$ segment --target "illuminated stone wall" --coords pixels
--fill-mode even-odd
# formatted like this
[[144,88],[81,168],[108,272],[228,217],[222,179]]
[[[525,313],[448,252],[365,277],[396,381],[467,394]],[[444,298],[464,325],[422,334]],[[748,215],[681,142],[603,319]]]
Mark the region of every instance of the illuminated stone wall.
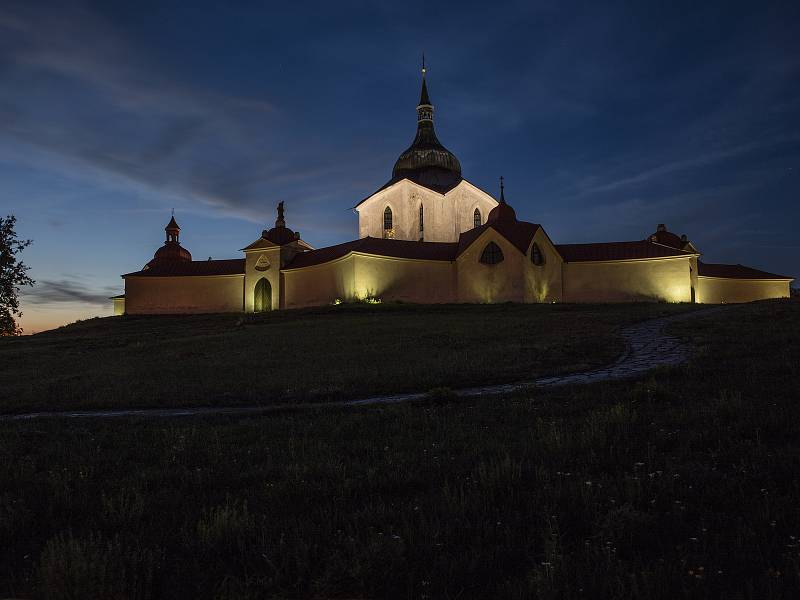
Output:
[[473,214],[476,207],[481,212],[481,222],[485,223],[489,211],[498,204],[496,200],[478,188],[463,180],[457,187],[443,195],[418,185],[408,180],[403,180],[369,198],[356,209],[359,215],[359,237],[384,237],[383,221],[385,207],[391,207],[393,217],[393,233],[395,239],[415,241],[419,239],[419,206],[423,205],[424,217],[424,241],[449,242],[457,241],[459,234],[473,228]]
[[698,277],[697,302],[706,303],[737,303],[774,298],[787,298],[790,294],[790,282],[786,280],[753,280],[704,277]]
[[341,259],[320,265],[283,271],[286,308],[331,304],[337,300],[350,301],[357,299],[376,298],[385,301],[399,301],[423,303],[455,302],[455,291],[453,262],[445,261],[427,261],[391,258],[354,253]]
[[283,277],[285,308],[295,308],[330,304],[338,299],[343,300],[352,298],[354,293],[353,274],[354,257],[349,255],[339,259],[318,265],[298,269],[282,271]]
[[243,308],[243,291],[244,277],[240,275],[221,276],[140,277],[126,277],[125,282],[125,309],[128,314],[177,314],[231,312],[241,312]]
[[[524,275],[527,265],[527,258],[507,240],[493,229],[487,228],[456,260],[457,268],[458,301],[472,303],[511,302],[524,302],[526,295],[526,281]],[[480,257],[484,249],[491,242],[497,243],[503,254],[503,261],[493,265],[487,265],[480,262]]]
[[[563,261],[544,231],[540,228],[536,233],[526,253],[525,267],[523,273],[525,280],[524,301],[530,303],[545,303],[558,302],[562,300],[562,267]],[[532,248],[534,243],[538,245],[545,262],[541,265],[536,265],[531,261]]]
[[563,299],[567,302],[606,302],[653,301],[689,302],[691,298],[691,288],[690,257],[641,260],[597,262],[580,262],[564,263],[563,275],[564,285]]
[[455,274],[452,261],[429,261],[391,258],[358,254],[354,256],[354,294],[360,298],[373,296],[386,301],[401,301],[419,303],[443,303],[456,301],[454,279]]

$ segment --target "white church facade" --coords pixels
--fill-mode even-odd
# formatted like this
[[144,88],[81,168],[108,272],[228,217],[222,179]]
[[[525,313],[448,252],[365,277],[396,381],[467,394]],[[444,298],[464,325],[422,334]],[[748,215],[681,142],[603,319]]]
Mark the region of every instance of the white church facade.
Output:
[[287,226],[281,202],[275,225],[243,249],[243,259],[195,261],[180,243],[180,229],[173,216],[166,228],[166,242],[141,270],[124,274],[125,294],[114,298],[115,314],[142,314],[251,312],[322,305],[364,299],[426,303],[541,302],[608,302],[653,301],[721,303],[788,297],[792,278],[737,265],[709,264],[700,260],[701,254],[691,242],[659,225],[654,233],[635,241],[581,244],[554,244],[541,225],[518,220],[514,209],[505,201],[502,180],[499,200],[464,179],[458,159],[438,141],[434,130],[433,111],[423,71],[422,93],[417,110],[417,132],[413,143],[396,161],[390,181],[356,205],[359,239],[315,250]]

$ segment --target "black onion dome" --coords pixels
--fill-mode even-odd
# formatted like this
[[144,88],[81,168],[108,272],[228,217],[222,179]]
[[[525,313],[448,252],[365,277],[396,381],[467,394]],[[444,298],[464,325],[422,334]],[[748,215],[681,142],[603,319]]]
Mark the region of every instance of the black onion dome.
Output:
[[424,76],[423,77],[420,103],[417,108],[418,118],[418,126],[416,136],[410,147],[403,152],[397,160],[393,168],[392,179],[396,181],[405,178],[435,189],[444,188],[452,188],[461,181],[461,164],[454,154],[445,148],[438,139],[435,133],[433,121],[433,106],[430,101]]

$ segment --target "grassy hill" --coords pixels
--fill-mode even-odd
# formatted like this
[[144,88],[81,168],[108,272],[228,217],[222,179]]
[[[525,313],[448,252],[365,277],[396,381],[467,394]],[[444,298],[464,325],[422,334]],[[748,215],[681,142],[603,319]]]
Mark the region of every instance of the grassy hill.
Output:
[[551,305],[466,305],[420,306],[395,304],[342,306],[254,315],[216,315],[144,317],[116,317],[90,320],[33,336],[0,340],[0,413],[36,409],[255,404],[313,399],[324,400],[388,392],[414,391],[505,382],[584,369],[612,361],[623,349],[614,329],[633,321],[693,309],[687,305],[649,304],[607,306]]
[[[698,351],[690,362],[637,380],[524,392],[504,397],[360,408],[288,409],[261,416],[172,419],[54,420],[0,422],[0,596],[56,598],[577,598],[640,599],[715,598],[738,599],[797,598],[800,583],[800,301],[739,306],[672,326],[673,332],[692,340]],[[443,319],[462,319],[467,332],[482,314],[501,327],[506,317],[517,327],[538,315],[558,332],[547,334],[547,324],[535,326],[550,343],[580,330],[569,322],[620,322],[643,316],[632,307],[541,307],[542,313],[511,307],[442,307]],[[80,325],[11,346],[25,349],[86,336],[92,343],[115,338],[98,334],[104,328],[138,337],[136,320],[105,320]],[[440,319],[402,307],[399,313],[352,310],[342,321],[406,324],[418,317],[434,323]],[[243,327],[246,335],[288,327],[295,317],[288,315]],[[185,332],[190,320],[144,320],[153,330]],[[213,318],[195,320],[206,339],[226,335]],[[328,323],[327,313],[310,314],[310,322]],[[331,368],[311,361],[305,369]]]

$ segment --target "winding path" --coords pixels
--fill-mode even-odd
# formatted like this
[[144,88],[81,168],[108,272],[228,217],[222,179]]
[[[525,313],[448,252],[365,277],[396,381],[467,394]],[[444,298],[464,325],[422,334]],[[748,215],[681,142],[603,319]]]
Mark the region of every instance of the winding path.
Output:
[[[488,395],[503,395],[534,387],[546,388],[567,385],[580,385],[612,380],[632,378],[658,367],[677,365],[687,360],[691,352],[689,345],[666,333],[665,329],[668,324],[714,314],[726,308],[722,305],[644,321],[624,328],[619,332],[626,343],[626,351],[614,363],[595,370],[559,376],[553,376],[525,382],[467,388],[453,391],[457,398],[467,398]],[[375,396],[361,399],[319,403],[310,403],[290,405],[282,404],[259,406],[221,407],[201,407],[40,412],[0,415],[0,421],[23,421],[41,418],[102,418],[125,417],[170,417],[216,415],[237,415],[260,414],[280,410],[304,408],[370,406],[423,400],[429,397],[428,391],[402,394]]]

